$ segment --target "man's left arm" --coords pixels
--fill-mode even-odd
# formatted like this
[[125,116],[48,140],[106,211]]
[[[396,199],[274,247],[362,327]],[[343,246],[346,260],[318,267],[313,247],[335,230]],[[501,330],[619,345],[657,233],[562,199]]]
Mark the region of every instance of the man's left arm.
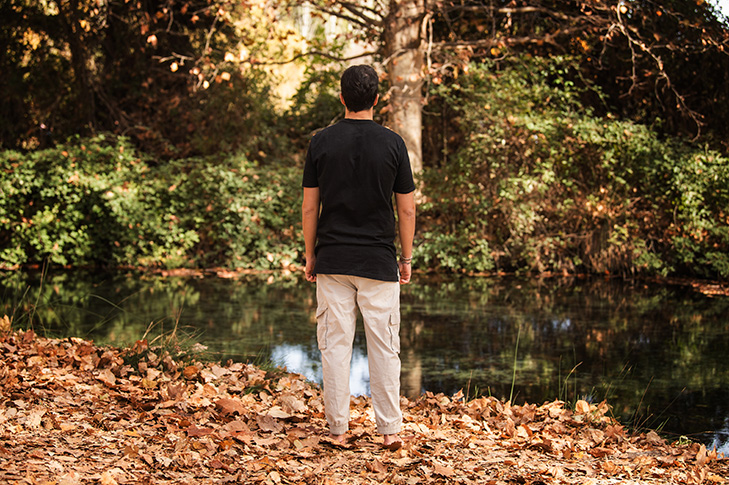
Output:
[[318,222],[320,210],[320,192],[318,187],[304,187],[303,192],[302,215],[302,222],[305,246],[305,257],[306,261],[305,274],[307,280],[311,282],[316,282],[316,275],[314,271],[316,258],[315,254],[316,236]]
[[414,195],[414,191],[405,194],[395,193],[395,197],[398,219],[398,227],[401,246],[401,259],[399,263],[400,277],[400,283],[405,284],[409,283],[412,275],[412,267],[409,261],[403,261],[403,259],[408,260],[412,258],[412,253],[416,222],[416,207]]

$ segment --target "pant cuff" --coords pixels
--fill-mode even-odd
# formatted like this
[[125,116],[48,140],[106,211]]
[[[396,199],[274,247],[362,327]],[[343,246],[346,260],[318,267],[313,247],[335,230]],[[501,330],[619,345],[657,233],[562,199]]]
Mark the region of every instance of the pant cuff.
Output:
[[330,426],[329,428],[331,434],[336,435],[340,435],[345,434],[348,430],[348,426],[343,426],[334,427]]
[[386,426],[378,426],[378,433],[385,435],[398,434],[401,430],[401,426],[398,422],[398,424],[394,424]]

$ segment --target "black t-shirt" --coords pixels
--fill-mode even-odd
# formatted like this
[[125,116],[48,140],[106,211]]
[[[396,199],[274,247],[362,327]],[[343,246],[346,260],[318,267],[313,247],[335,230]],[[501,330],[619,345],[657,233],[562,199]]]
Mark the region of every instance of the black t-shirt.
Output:
[[405,143],[398,134],[370,120],[345,119],[317,133],[310,142],[303,177],[303,187],[319,187],[321,207],[317,230],[316,263],[315,270],[316,274],[345,274],[386,281],[398,281],[398,274],[395,243],[396,225],[392,201],[393,193],[411,193],[415,187]]

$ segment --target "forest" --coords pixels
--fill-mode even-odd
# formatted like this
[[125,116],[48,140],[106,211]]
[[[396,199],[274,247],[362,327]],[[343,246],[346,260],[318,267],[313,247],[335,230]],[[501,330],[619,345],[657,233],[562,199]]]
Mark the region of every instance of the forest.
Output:
[[381,96],[375,119],[404,136],[418,184],[418,225],[414,258],[416,271],[453,273],[596,274],[729,279],[729,25],[715,6],[703,0],[533,0],[372,0],[364,3],[339,0],[43,0],[1,0],[0,70],[0,267],[7,270],[47,263],[64,267],[225,268],[232,270],[295,270],[301,263],[303,248],[300,219],[302,162],[312,133],[344,117],[338,94],[339,73],[353,63],[372,63],[381,75]]

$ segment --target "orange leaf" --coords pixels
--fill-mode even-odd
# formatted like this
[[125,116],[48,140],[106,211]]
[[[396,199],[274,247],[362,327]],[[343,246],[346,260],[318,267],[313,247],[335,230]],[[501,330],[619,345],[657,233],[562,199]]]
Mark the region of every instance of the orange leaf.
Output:
[[449,467],[439,465],[438,463],[435,463],[433,469],[434,473],[445,477],[449,477],[455,475],[455,470]]
[[218,408],[223,415],[231,415],[236,413],[242,416],[245,412],[245,408],[242,403],[242,402],[236,399],[225,398],[221,398],[215,403],[217,410]]

